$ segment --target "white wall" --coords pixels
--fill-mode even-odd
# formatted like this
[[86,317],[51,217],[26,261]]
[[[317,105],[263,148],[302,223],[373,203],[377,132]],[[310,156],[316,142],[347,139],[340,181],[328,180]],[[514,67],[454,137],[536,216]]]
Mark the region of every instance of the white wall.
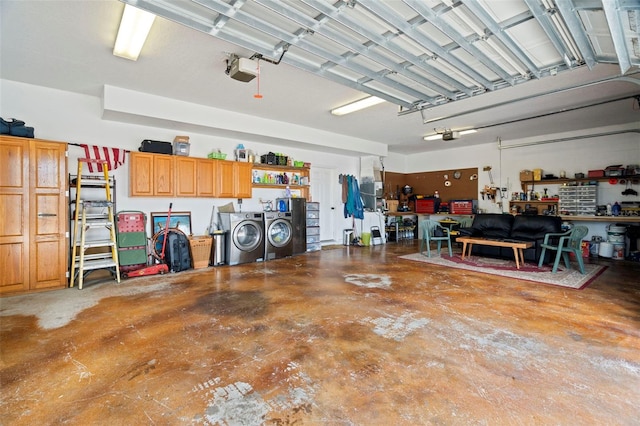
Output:
[[[246,140],[229,139],[183,131],[179,128],[171,129],[136,125],[102,119],[101,98],[93,97],[0,79],[0,116],[7,118],[15,117],[25,120],[28,126],[35,127],[35,137],[64,142],[121,148],[137,151],[141,141],[145,139],[172,141],[175,135],[190,135],[190,157],[206,157],[211,150],[218,149],[228,154],[226,159],[233,159],[233,151],[239,143],[259,154],[270,152],[282,152],[294,159],[311,163],[312,167],[335,169],[338,173],[358,175],[360,161],[358,157],[331,154],[308,150],[282,147]],[[124,165],[112,172],[117,182],[116,196],[117,210],[127,210],[142,211],[148,214],[152,212],[166,212],[171,201],[174,211],[191,211],[193,233],[197,235],[207,232],[213,207],[233,202],[238,211],[237,199],[156,198],[129,197],[128,158]],[[255,189],[251,200],[243,200],[241,211],[261,211],[260,198],[273,200],[283,195],[281,190]],[[84,152],[80,147],[69,145],[69,173],[75,174],[77,170],[77,158],[84,157]],[[341,209],[335,209],[336,241],[340,239],[344,220]],[[311,181],[312,187],[324,183]]]
[[[640,138],[638,133],[625,133],[603,137],[584,138],[552,143],[539,143],[548,140],[586,135],[587,133],[575,134],[552,135],[547,138],[534,140],[501,141],[503,149],[499,149],[498,141],[478,146],[412,155],[406,158],[406,169],[399,172],[409,173],[457,168],[479,167],[478,189],[490,184],[488,172],[482,171],[483,167],[490,166],[493,179],[496,187],[507,187],[508,193],[521,191],[519,176],[521,170],[541,168],[544,174],[552,174],[559,176],[560,171],[565,171],[568,178],[579,172],[587,174],[589,170],[603,169],[611,165],[618,165],[640,164]],[[603,204],[626,201],[640,201],[640,197],[620,195],[625,188],[621,185],[611,185],[607,182],[601,182],[598,187],[598,204]],[[488,200],[479,199],[479,208],[488,212],[507,212],[509,208],[508,203],[498,204]],[[589,236],[594,235],[606,236],[606,224],[586,223],[590,230]],[[558,185],[546,185],[542,183],[534,188],[543,194],[543,188],[547,187],[549,195],[557,194]],[[530,143],[539,144],[504,149],[504,147]],[[591,134],[604,133],[609,129],[596,129]],[[640,193],[640,185],[634,185],[635,189]]]
[[[297,160],[308,161],[315,167],[334,170],[338,173],[359,175],[360,159],[355,157],[293,148],[285,148],[249,140],[230,139],[184,131],[178,127],[171,129],[136,125],[102,119],[101,98],[82,95],[4,80],[0,80],[0,116],[7,118],[15,117],[27,121],[27,125],[34,127],[38,138],[137,150],[143,139],[172,141],[175,135],[182,134],[191,136],[190,156],[203,158],[213,149],[220,149],[232,158],[234,149],[239,142],[260,154],[281,151]],[[601,169],[614,164],[640,164],[640,139],[636,132],[611,136],[585,139],[500,150],[497,142],[465,148],[453,148],[441,151],[416,154],[406,156],[390,153],[383,160],[385,171],[407,173],[471,167],[479,167],[478,188],[490,184],[489,174],[481,170],[490,165],[494,184],[499,187],[507,187],[509,192],[520,191],[519,172],[523,169],[542,168],[543,172],[557,174],[563,169],[570,176],[577,172],[587,173],[590,169]],[[192,211],[193,233],[203,234],[208,227],[213,206],[223,205],[237,200],[223,199],[173,199],[128,197],[128,164],[113,173],[117,180],[117,210],[139,210],[147,213],[167,210],[169,202],[174,202],[174,211]],[[599,203],[619,201],[638,201],[638,197],[624,197],[619,193],[625,188],[602,183],[598,189]],[[280,190],[254,190],[254,199],[243,201],[242,211],[263,209],[258,199],[274,199],[282,195]],[[341,205],[334,210],[334,240],[342,242],[342,229],[351,227],[351,220],[343,217]],[[493,212],[508,211],[508,203],[502,206],[487,200],[479,199],[479,207],[484,211]],[[75,174],[76,160],[83,152],[79,147],[69,146],[69,171]],[[503,146],[537,141],[524,140],[520,141],[502,141]],[[592,233],[603,235],[602,226],[592,228]],[[572,135],[550,135],[547,139]],[[311,181],[312,186],[328,183]],[[333,187],[339,188],[336,182],[328,182]]]

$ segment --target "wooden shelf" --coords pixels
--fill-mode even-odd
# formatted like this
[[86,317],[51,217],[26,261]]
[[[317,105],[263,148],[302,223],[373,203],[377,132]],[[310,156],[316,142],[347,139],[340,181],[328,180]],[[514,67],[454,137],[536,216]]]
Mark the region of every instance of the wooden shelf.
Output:
[[258,183],[254,183],[253,186],[255,188],[276,189],[286,189],[287,185],[292,190],[298,189],[305,190],[309,188],[309,185],[300,185],[282,184],[278,184]]
[[596,177],[574,178],[567,178],[547,179],[527,181],[521,181],[521,185],[525,193],[528,186],[538,186],[547,184],[548,185],[564,185],[568,184],[572,182],[607,182],[613,178],[620,180],[620,179],[631,180],[640,180],[640,175],[628,175],[630,176],[610,177]]
[[303,174],[308,173],[310,169],[309,167],[299,167],[276,165],[272,165],[260,163],[253,163],[253,170],[274,171],[287,172],[291,172]]
[[640,223],[640,216],[589,216],[567,215],[560,215],[561,219],[567,221],[575,221],[598,222],[609,222],[632,223]]
[[[276,174],[281,174],[286,173],[289,177],[289,182],[291,182],[291,176],[295,175],[300,179],[304,179],[309,183],[310,167],[298,167],[274,165],[259,163],[254,163],[252,166],[252,171],[268,172],[272,172]],[[299,196],[310,201],[310,184],[294,184],[290,183],[286,184],[261,182],[252,182],[252,188],[285,190],[288,186],[290,190],[300,192]]]
[[511,199],[510,204],[557,204],[559,200],[560,199],[551,199],[549,200],[534,200],[530,201],[512,200]]

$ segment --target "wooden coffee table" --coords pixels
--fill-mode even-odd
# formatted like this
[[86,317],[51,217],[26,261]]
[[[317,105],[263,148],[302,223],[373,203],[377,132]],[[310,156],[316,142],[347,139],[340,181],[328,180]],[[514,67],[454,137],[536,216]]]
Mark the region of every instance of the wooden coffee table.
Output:
[[466,253],[469,257],[471,255],[473,244],[492,246],[512,248],[514,253],[516,268],[520,270],[520,263],[524,264],[523,250],[532,247],[534,243],[507,239],[491,239],[479,237],[458,237],[455,242],[461,242],[463,245],[461,258],[464,259]]

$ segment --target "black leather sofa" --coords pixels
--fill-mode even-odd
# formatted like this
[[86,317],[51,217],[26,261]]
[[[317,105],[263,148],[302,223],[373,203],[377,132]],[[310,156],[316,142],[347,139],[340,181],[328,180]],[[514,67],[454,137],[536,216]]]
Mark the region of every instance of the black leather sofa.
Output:
[[[544,237],[548,233],[561,233],[561,218],[556,216],[526,215],[496,214],[488,213],[486,214],[476,214],[471,227],[461,228],[459,236],[470,236],[500,239],[511,239],[521,241],[530,241],[534,244],[532,248],[524,250],[524,257],[526,261],[538,262]],[[496,247],[490,246],[474,245],[472,253],[474,255],[493,257],[513,258],[513,250],[509,248]],[[545,263],[550,262],[551,251],[547,251]]]

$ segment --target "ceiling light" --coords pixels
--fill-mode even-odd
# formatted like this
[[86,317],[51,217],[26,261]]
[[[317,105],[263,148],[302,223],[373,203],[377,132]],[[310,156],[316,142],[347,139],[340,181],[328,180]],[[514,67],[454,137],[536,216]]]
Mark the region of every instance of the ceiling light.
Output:
[[[442,133],[437,133],[433,135],[424,136],[423,138],[425,141],[442,140],[447,140],[455,139],[459,136],[475,133],[478,131],[474,129],[467,129],[469,130],[458,131],[452,132],[450,129]],[[451,136],[447,139],[443,136],[446,134],[451,134]]]
[[442,139],[442,134],[439,133],[437,134],[426,136],[423,138],[425,141],[429,141],[438,140]]
[[139,55],[148,35],[155,18],[154,14],[142,10],[126,4],[125,5],[113,51],[113,55],[132,60],[137,60]]
[[360,100],[331,110],[331,114],[339,116],[347,114],[366,108],[385,102],[385,100],[374,96],[371,96]]

